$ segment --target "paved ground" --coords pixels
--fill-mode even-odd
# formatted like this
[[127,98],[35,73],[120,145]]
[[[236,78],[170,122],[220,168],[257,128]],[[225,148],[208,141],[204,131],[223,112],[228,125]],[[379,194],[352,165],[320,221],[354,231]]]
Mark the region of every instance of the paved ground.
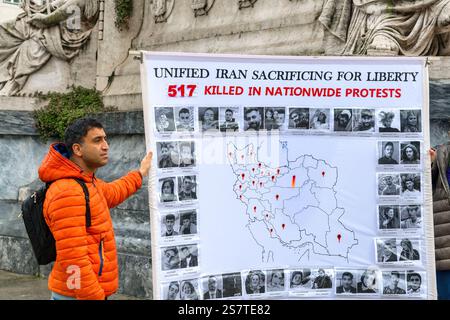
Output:
[[[47,279],[38,278],[26,275],[20,275],[3,271],[0,270],[0,300],[50,300],[50,294],[47,285]],[[137,298],[118,294],[108,298],[111,300],[137,300]]]

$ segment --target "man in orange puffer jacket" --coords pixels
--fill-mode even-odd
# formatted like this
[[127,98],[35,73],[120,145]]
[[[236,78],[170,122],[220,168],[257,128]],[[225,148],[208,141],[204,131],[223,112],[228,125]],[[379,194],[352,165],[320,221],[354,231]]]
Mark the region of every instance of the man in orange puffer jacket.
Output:
[[[118,271],[117,254],[112,221],[109,210],[123,202],[142,186],[143,177],[147,176],[151,165],[152,154],[151,152],[142,160],[140,168],[113,182],[107,183],[95,177],[96,170],[107,164],[109,148],[105,132],[101,124],[94,119],[85,118],[76,121],[65,130],[65,143],[53,144],[39,168],[39,177],[44,183],[53,182],[47,191],[44,206],[44,216],[56,241],[57,257],[50,275],[48,285],[54,300],[74,299],[87,300],[104,300],[118,290]],[[88,189],[90,198],[91,227],[86,228],[86,202],[83,189],[73,178],[83,179]]]

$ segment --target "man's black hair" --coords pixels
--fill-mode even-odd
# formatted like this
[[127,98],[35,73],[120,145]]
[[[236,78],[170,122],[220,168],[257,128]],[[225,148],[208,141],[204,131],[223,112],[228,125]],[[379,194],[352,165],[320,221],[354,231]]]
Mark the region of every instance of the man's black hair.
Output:
[[83,142],[84,137],[86,137],[89,130],[95,128],[104,129],[101,123],[95,119],[91,118],[82,118],[76,120],[66,128],[64,138],[64,142],[70,155],[72,155],[72,146],[77,143],[80,144]]

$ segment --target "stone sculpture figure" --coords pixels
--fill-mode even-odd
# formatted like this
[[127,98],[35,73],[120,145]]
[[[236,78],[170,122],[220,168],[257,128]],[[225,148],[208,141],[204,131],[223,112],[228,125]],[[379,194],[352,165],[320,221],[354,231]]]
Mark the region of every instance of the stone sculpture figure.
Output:
[[319,20],[322,25],[345,44],[342,51],[342,55],[405,55],[412,56],[437,55],[446,48],[449,39],[450,25],[450,0],[325,0]]
[[68,61],[74,58],[89,38],[98,18],[99,0],[23,0],[22,4],[23,12],[14,20],[0,24],[0,95],[15,95],[22,89],[30,75],[44,66],[52,56]]

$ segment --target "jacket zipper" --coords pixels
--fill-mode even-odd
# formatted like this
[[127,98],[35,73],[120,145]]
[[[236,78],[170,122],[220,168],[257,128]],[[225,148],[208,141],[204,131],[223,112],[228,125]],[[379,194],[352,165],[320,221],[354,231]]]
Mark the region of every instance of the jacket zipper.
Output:
[[103,247],[104,243],[103,238],[100,242],[99,247],[100,266],[98,275],[101,276],[102,274],[103,269],[104,261]]

